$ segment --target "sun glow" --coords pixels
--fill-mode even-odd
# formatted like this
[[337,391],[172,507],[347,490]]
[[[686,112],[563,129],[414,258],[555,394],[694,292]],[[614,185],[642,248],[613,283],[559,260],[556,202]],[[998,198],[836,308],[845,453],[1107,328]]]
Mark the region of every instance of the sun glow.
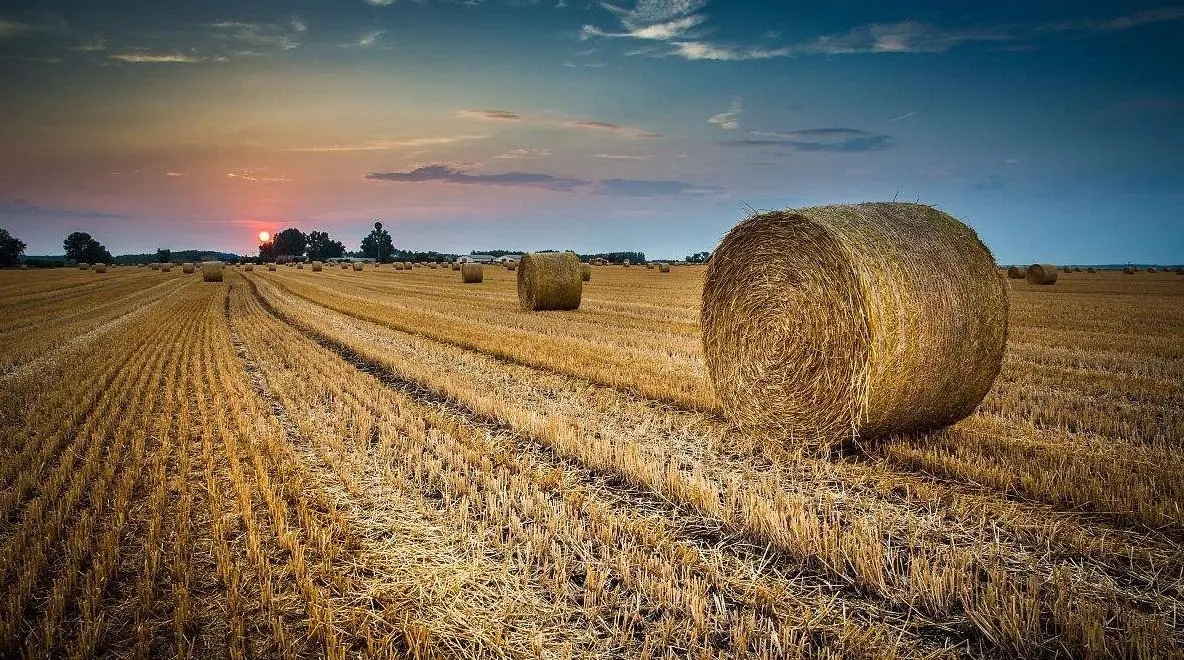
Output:
[[258,237],[261,242],[267,242],[271,237],[268,231],[259,231]]

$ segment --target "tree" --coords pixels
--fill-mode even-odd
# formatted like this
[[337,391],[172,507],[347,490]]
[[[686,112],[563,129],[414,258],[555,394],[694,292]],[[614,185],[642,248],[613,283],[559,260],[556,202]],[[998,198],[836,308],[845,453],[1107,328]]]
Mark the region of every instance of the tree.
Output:
[[63,246],[67,259],[82,263],[114,263],[114,258],[106,248],[87,233],[83,232],[72,232],[63,242]]
[[260,245],[259,249],[260,259],[273,260],[280,256],[301,257],[306,253],[307,237],[297,228],[287,228],[277,234],[273,235],[271,240]]
[[9,234],[8,230],[0,228],[0,266],[11,266],[16,265],[21,255],[27,246],[24,242]]
[[171,261],[171,249],[159,248],[156,251],[155,263],[167,263]]
[[691,263],[704,263],[710,258],[711,254],[710,252],[698,252],[691,255],[685,257],[686,262]]
[[315,231],[311,231],[307,236],[307,254],[309,259],[316,261],[321,261],[333,258],[339,258],[345,255],[345,248],[342,242],[331,239],[327,232]]
[[394,251],[394,247],[392,239],[389,233],[383,229],[381,222],[374,222],[374,229],[361,241],[361,252],[367,257],[373,258],[380,262],[384,263],[389,262]]

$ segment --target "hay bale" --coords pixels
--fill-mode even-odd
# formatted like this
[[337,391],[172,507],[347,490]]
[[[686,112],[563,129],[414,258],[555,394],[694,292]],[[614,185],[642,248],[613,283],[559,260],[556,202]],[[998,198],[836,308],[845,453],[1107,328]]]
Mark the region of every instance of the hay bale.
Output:
[[79,263],[78,265],[78,269],[81,270],[89,270],[90,268],[90,264],[86,263]]
[[1012,265],[1014,266],[1009,267],[1007,271],[1007,277],[1011,279],[1024,279],[1027,275],[1027,268]]
[[663,263],[664,264],[659,264],[658,269],[660,273],[670,273],[670,265]]
[[350,264],[347,262],[341,262],[340,266],[342,270],[347,270],[350,268]]
[[361,262],[354,262],[353,265],[353,270],[356,272],[360,272],[364,270],[364,264]]
[[249,272],[253,272],[253,264],[247,263],[249,264],[245,264],[244,269],[245,271]]
[[401,262],[393,262],[394,270],[399,271],[403,270],[404,268],[403,263]]
[[1132,275],[1136,273],[1136,269],[1128,266],[1129,267],[1127,267],[1123,269],[1123,273],[1128,275]]
[[1088,267],[1086,270],[1087,273],[1096,273],[1097,269],[1094,267]]
[[518,268],[518,264],[514,262],[507,262],[506,265],[506,269],[510,271],[516,271]]
[[106,264],[100,263],[95,263],[92,270],[96,273],[107,273],[107,268]]
[[460,266],[461,279],[463,283],[481,283],[483,280],[483,268],[482,264],[476,263],[466,263]]
[[628,268],[632,265],[629,259],[624,259],[623,262],[623,267]]
[[182,272],[185,274],[191,274],[195,273],[196,269],[194,264],[190,262],[182,263]]
[[171,272],[172,263],[162,263],[160,266],[160,270],[163,272]]
[[645,265],[646,269],[651,270],[653,270],[655,267],[653,263],[646,263]]
[[158,263],[152,263],[148,266],[153,270],[160,270],[162,266]]
[[1058,278],[1059,270],[1055,265],[1049,264],[1034,264],[1028,267],[1026,277],[1027,283],[1031,285],[1054,285]]
[[299,270],[303,270],[304,266],[304,264],[302,263],[297,263],[295,267]]
[[202,262],[202,274],[204,282],[223,282],[223,264],[219,261]]
[[581,263],[580,267],[581,273],[581,278],[583,282],[588,282],[591,280],[592,270],[591,265],[587,263]]
[[29,268],[28,264],[21,264],[20,266],[20,270],[29,270]]
[[455,263],[455,262],[451,264],[451,270],[456,271],[460,271],[461,269],[461,264],[459,263]]
[[275,263],[268,263],[268,270],[269,272],[273,272],[277,270],[277,264]]
[[1159,270],[1155,267],[1149,267],[1147,270],[1148,273],[1155,273]]
[[919,204],[867,203],[774,211],[747,217],[724,237],[707,269],[702,299],[701,320],[704,356],[722,411],[739,425],[809,449],[825,449],[845,440],[944,427],[970,415],[987,393],[1001,368],[1007,333],[1008,287],[995,269],[994,259],[973,230],[944,212]]
[[431,269],[437,269],[437,264],[433,262],[428,264],[428,268]]
[[522,309],[530,311],[553,310],[573,310],[578,308],[581,302],[583,281],[578,256],[571,252],[549,252],[545,253],[528,253],[522,256],[517,277],[518,296]]
[[311,265],[311,270],[314,272],[323,272],[323,262],[319,261],[313,261]]

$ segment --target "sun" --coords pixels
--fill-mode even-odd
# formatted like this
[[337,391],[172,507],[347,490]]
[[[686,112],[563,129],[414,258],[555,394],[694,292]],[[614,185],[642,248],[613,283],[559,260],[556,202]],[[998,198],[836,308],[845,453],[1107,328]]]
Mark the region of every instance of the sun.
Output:
[[261,242],[267,242],[271,237],[269,232],[265,231],[259,231],[258,237]]

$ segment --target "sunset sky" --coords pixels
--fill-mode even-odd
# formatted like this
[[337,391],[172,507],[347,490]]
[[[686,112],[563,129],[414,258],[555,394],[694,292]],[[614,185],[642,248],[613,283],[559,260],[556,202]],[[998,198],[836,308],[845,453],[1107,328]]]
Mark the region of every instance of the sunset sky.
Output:
[[323,229],[354,250],[374,219],[386,222],[398,247],[458,252],[494,248],[644,251],[653,259],[710,249],[750,209],[897,198],[935,204],[976,228],[1002,263],[1044,260],[1063,263],[1184,262],[1184,6],[1115,2],[994,2],[967,14],[938,1],[805,3],[686,0],[592,3],[576,0],[276,0],[188,3],[9,0],[0,6],[0,223],[27,243],[30,255],[60,253],[65,234],[87,230],[115,253],[197,248],[254,254],[260,230]]

